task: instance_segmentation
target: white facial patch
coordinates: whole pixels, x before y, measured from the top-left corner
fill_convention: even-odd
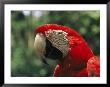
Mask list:
[[[63,57],[67,55],[69,48],[69,43],[67,38],[66,38],[68,33],[65,32],[61,30],[53,30],[51,29],[45,32],[45,34],[47,39],[51,42],[53,46],[60,50],[63,54]]]
[[[39,33],[37,34],[36,35],[34,45],[36,53],[38,57],[43,58],[44,56],[46,44],[45,39],[46,39],[43,34]]]

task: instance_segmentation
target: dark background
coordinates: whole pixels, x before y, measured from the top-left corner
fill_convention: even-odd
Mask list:
[[[35,77],[42,76],[40,77],[47,76],[48,76],[48,72],[46,67],[37,56],[35,53],[34,47],[33,47],[35,35],[32,31],[37,27],[44,24],[51,23],[55,23],[63,25],[68,26],[74,29],[82,35],[89,45],[92,50],[93,50],[94,54],[100,56],[100,11],[95,10],[93,11],[12,11],[11,14],[11,75],[15,77]],[[52,60],[48,59],[48,61],[51,66],[50,76],[52,76],[54,68],[55,68],[56,62]]]

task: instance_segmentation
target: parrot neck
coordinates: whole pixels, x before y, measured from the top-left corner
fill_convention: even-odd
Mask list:
[[[74,58],[70,55],[69,51],[66,57],[65,55],[65,57],[60,59],[58,63],[60,66],[60,67],[65,68],[67,68],[68,70],[68,68],[72,71],[79,71],[85,68],[86,68],[87,64],[87,61],[83,60],[83,58]]]

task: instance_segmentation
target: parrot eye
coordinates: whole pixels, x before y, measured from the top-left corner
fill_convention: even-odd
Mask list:
[[[62,32],[58,32],[59,35],[63,33]]]

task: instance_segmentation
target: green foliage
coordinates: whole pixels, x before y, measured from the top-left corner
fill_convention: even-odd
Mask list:
[[[35,34],[32,31],[37,27],[44,24],[49,23],[53,23],[60,24],[71,27],[81,34],[88,43],[95,55],[100,55],[100,11],[37,11],[41,13],[42,14],[36,13],[35,15],[35,11],[30,11],[30,14],[28,15],[23,15],[25,14],[21,11],[12,11],[11,14],[11,75],[17,77],[27,77],[38,76],[36,77],[43,76],[52,76],[54,68],[56,64],[56,62],[52,60],[48,59],[48,61],[51,66],[50,72],[48,74],[48,67],[42,63],[35,53],[34,47],[33,46]],[[36,15],[38,16],[35,16]]]

